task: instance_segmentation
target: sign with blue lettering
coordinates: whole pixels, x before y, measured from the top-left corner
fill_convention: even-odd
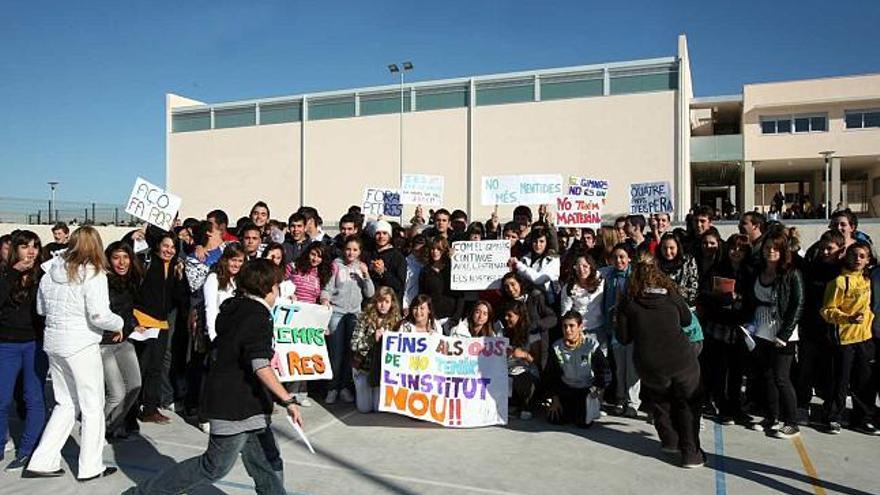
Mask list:
[[[668,181],[661,182],[639,183],[630,185],[630,214],[637,214],[648,215],[658,213],[673,213],[674,210],[672,190]]]
[[[483,176],[482,181],[482,204],[486,206],[497,205],[531,205],[550,204],[555,202],[557,197],[562,195],[562,180],[561,175],[506,175],[504,176]]]

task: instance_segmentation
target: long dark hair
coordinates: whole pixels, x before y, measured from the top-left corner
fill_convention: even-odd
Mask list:
[[[585,288],[590,294],[595,293],[601,283],[595,260],[588,254],[583,253],[576,256],[568,269],[567,286],[566,290],[568,295],[571,296],[575,285],[578,285],[579,278],[575,266],[581,258],[583,259],[589,264],[591,272],[587,279]]]
[[[107,276],[108,278],[108,286],[113,290],[122,292],[129,290],[133,290],[139,285],[143,275],[143,269],[139,260],[136,256],[131,245],[123,241],[114,241],[105,250],[105,256],[110,266]],[[113,268],[111,261],[113,253],[122,251],[129,257],[130,263],[130,267],[128,273],[124,276],[117,274]]]
[[[531,286],[529,282],[517,272],[509,272],[503,276],[501,282],[501,292],[504,300],[507,301],[515,300],[508,290],[505,283],[508,280],[513,279],[520,285],[520,296],[526,295],[531,292]]]
[[[450,263],[450,257],[449,252],[450,248],[448,240],[442,237],[438,237],[427,243],[425,246],[427,265],[439,271],[444,270]],[[439,247],[442,253],[440,260],[435,261],[433,258],[432,251],[435,247]]]
[[[317,251],[321,258],[321,262],[317,269],[320,286],[324,287],[332,276],[332,261],[328,255],[328,251],[322,243],[318,242],[313,242],[306,248],[294,262],[295,271],[302,275],[308,274],[311,269],[310,255],[313,251]]]
[[[521,301],[515,301],[505,307],[504,313],[512,312],[518,315],[518,321],[516,326],[511,328],[507,328],[505,320],[505,325],[506,335],[513,347],[518,347],[523,348],[527,346],[528,342],[529,332],[531,325],[529,314],[526,304]]]
[[[410,310],[405,319],[400,322],[406,321],[414,325],[415,325],[415,318],[412,309],[423,304],[427,304],[429,312],[427,324],[429,329],[432,329],[436,326],[432,300],[430,296],[423,294],[418,294],[412,301],[409,306]]]
[[[239,256],[246,259],[246,254],[240,244],[236,243],[230,243],[225,248],[220,259],[215,266],[214,269],[217,274],[219,289],[226,290],[234,276],[229,271],[228,264],[231,259]]]
[[[10,298],[15,305],[21,304],[32,295],[36,293],[43,272],[41,266],[41,260],[42,246],[39,236],[33,232],[28,230],[23,230],[15,232],[11,239],[9,261],[6,268],[10,270],[20,261],[18,253],[18,248],[22,246],[26,246],[32,242],[37,251],[37,256],[32,267],[25,271],[20,273],[17,282],[11,291]]]

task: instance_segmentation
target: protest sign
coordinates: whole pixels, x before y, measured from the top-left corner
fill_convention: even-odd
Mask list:
[[[327,328],[332,313],[331,309],[321,305],[294,302],[294,303],[276,305],[273,309],[274,329],[273,333],[275,354],[271,363],[279,378],[283,382],[332,379],[333,373],[330,364],[324,332]]]
[[[508,344],[506,338],[497,337],[479,338],[456,338],[433,334],[403,333],[386,332],[382,341],[382,367],[379,410],[400,414],[450,427],[475,427],[507,424],[508,385],[506,349]]]
[[[402,178],[401,191],[401,204],[407,204],[420,205],[432,207],[442,207],[444,194],[444,177],[436,175],[408,174],[404,174]]]
[[[510,245],[508,240],[489,240],[485,241],[460,241],[452,243],[454,252],[451,264],[451,289],[459,291],[472,290],[482,290],[500,287],[500,280],[509,270],[507,263],[510,258]]]
[[[658,213],[672,213],[674,210],[672,193],[669,182],[655,182],[631,184],[630,189],[630,214],[639,214],[648,215]]]
[[[400,191],[395,189],[383,188],[365,188],[362,203],[362,214],[368,217],[377,217],[381,216],[390,217],[400,217],[402,213],[402,205],[400,199]]]
[[[565,196],[561,196],[556,199],[556,226],[561,227],[587,227],[598,229],[601,225],[602,210],[605,204],[608,191],[608,181],[573,176],[568,179],[565,189]]]
[[[503,176],[483,176],[482,181],[482,205],[502,205],[506,204],[515,205],[521,204],[525,205],[548,204],[554,202],[561,193],[562,185],[561,175],[507,175]]]
[[[181,198],[143,179],[138,177],[133,188],[125,210],[129,214],[167,231],[172,229],[173,223],[181,204]]]

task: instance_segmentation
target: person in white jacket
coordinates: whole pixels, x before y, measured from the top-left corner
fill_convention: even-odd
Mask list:
[[[61,451],[73,428],[78,412],[81,418],[80,450],[77,477],[82,482],[116,473],[116,468],[104,466],[102,455],[105,433],[104,403],[105,389],[101,354],[99,345],[104,331],[122,333],[124,323],[122,318],[111,311],[105,269],[107,265],[100,236],[94,228],[84,225],[72,234],[67,252],[42,265],[46,274],[41,280],[37,296],[37,312],[46,317],[44,349],[48,356],[56,406],[38,444],[22,477],[30,478],[62,476],[65,472],[61,467]]]
[[[561,309],[560,314],[566,314],[570,309],[578,312],[582,317],[584,333],[598,339],[604,352],[607,348],[607,342],[602,331],[604,320],[603,308],[604,300],[604,281],[596,266],[596,262],[587,254],[578,256],[575,260],[568,280],[561,291]]]
[[[560,261],[558,256],[550,253],[547,233],[543,231],[533,232],[531,243],[531,252],[519,260],[512,258],[508,261],[508,266],[534,285],[534,287],[541,289],[545,296],[547,303],[551,305],[555,303],[559,288]]]

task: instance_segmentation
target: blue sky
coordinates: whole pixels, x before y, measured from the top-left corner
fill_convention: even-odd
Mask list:
[[[369,2],[293,1],[237,2],[216,1],[86,2],[6,2],[0,21],[0,165],[0,197],[46,198],[48,180],[60,180],[59,199],[124,202],[137,175],[164,183],[164,94],[171,92],[210,102],[392,83],[386,64],[411,59],[415,65],[412,79],[420,80],[675,55],[677,33],[687,33],[697,96],[739,93],[744,83],[880,71],[876,34],[880,21],[880,2],[839,0],[835,2],[794,1],[680,2],[634,1],[460,1],[426,2],[376,1]]]

